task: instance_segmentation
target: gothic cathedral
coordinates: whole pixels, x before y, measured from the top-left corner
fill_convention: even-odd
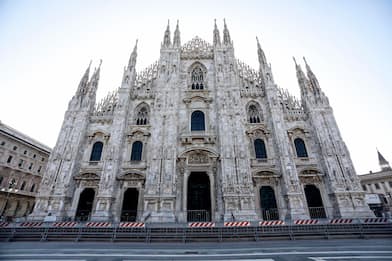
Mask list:
[[[121,87],[96,104],[96,94],[100,73],[100,65],[89,78],[90,65],[83,76],[76,92],[69,103],[58,139],[49,160],[31,219],[41,220],[50,215],[59,220],[170,222],[256,220],[363,217],[374,216],[367,206],[347,148],[342,139],[329,102],[312,70],[306,62],[306,75],[294,60],[301,94],[301,101],[276,86],[270,66],[257,39],[259,70],[254,70],[235,58],[233,44],[225,22],[222,41],[216,23],[213,32],[213,44],[196,37],[182,45],[178,22],[172,39],[168,24],[161,47],[159,60],[140,73],[136,73],[137,47],[136,44],[124,72]]]

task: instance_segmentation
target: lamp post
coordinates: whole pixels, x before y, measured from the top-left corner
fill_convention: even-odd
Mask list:
[[[3,208],[1,212],[1,217],[4,221],[6,220],[5,213],[5,212],[7,208],[9,197],[11,192],[18,192],[18,189],[15,189],[13,188],[16,183],[15,179],[12,178],[8,183],[9,185],[7,189],[6,188],[2,188],[1,191],[7,191],[7,194],[5,203]]]

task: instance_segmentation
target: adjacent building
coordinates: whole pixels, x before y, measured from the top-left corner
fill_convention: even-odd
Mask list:
[[[0,122],[0,212],[2,221],[11,219],[25,217],[32,212],[39,187],[51,150],[50,148],[42,144],[22,133]]]
[[[256,44],[259,67],[256,71],[235,57],[233,42],[225,22],[222,36],[216,23],[212,33],[212,44],[196,36],[184,45],[181,41],[178,22],[172,39],[169,24],[164,33],[159,60],[141,72],[136,73],[137,49],[136,44],[123,73],[121,87],[97,103],[96,95],[101,69],[101,65],[90,75],[90,65],[86,70],[73,97],[69,102],[57,143],[50,156],[32,218],[41,220],[50,215],[58,219],[163,222],[328,218],[341,217],[367,217],[373,215],[364,199],[365,195],[355,172],[348,149],[343,141],[329,102],[310,66],[305,62],[306,74],[295,61],[295,68],[301,93],[300,101],[276,85],[271,68],[258,40]]]
[[[380,168],[381,170],[377,172],[373,172],[371,171],[367,174],[359,175],[359,177],[363,190],[367,193],[366,196],[370,208],[374,211],[377,216],[391,216],[392,204],[392,170],[388,161],[384,158],[382,154],[378,151],[378,156]]]

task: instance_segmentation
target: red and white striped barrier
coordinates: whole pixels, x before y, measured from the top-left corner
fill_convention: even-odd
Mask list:
[[[85,226],[90,227],[111,227],[112,224],[109,222],[89,222],[85,224],[87,225]]]
[[[0,227],[6,227],[10,224],[8,222],[0,222]]]
[[[131,227],[145,227],[145,223],[137,222],[121,222],[119,226],[120,227],[124,228]]]
[[[319,220],[314,219],[310,219],[308,220],[296,220],[295,219],[294,224],[299,225],[309,225],[318,224]]]
[[[250,222],[248,221],[235,221],[231,222],[224,222],[224,226],[227,227],[245,227],[250,226]]]
[[[215,223],[213,222],[190,222],[192,223],[188,223],[188,226],[193,228],[198,227],[215,227]]]
[[[332,219],[331,221],[330,219],[330,224],[351,224],[353,221],[353,219]]]
[[[79,223],[77,222],[56,222],[51,226],[58,227],[74,227]]]
[[[261,226],[270,226],[283,225],[286,223],[282,220],[275,220],[271,221],[260,221],[259,224]]]
[[[386,218],[365,218],[364,221],[364,223],[387,223],[388,221],[388,219]]]
[[[42,222],[24,222],[20,224],[20,227],[39,227],[44,223]]]

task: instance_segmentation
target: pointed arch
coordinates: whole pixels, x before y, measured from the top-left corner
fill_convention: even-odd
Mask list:
[[[147,103],[143,102],[136,107],[135,112],[135,124],[138,125],[145,125],[149,124],[149,120],[150,110],[149,106]]]

